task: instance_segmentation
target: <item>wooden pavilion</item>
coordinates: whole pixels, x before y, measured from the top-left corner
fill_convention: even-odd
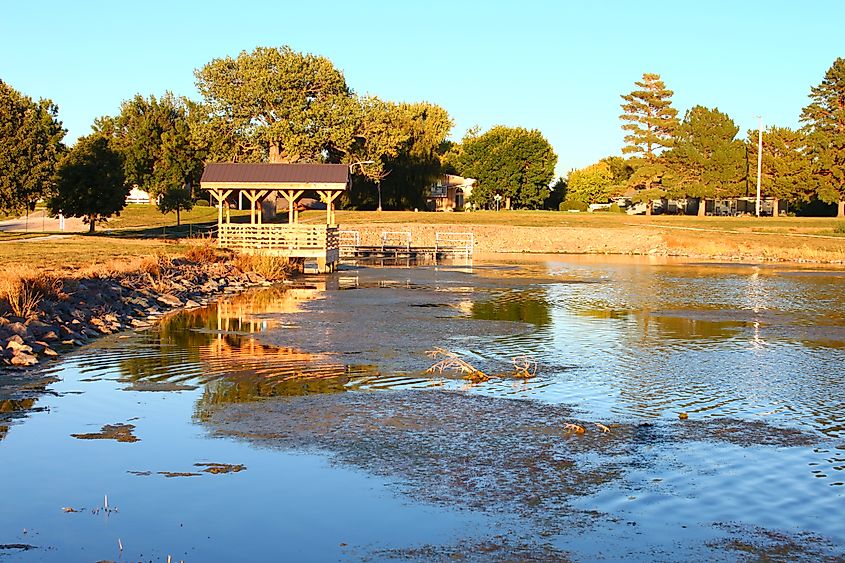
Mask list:
[[[210,163],[205,167],[200,184],[215,199],[218,209],[218,246],[249,253],[263,253],[294,258],[316,259],[319,272],[334,271],[339,257],[338,230],[335,221],[334,200],[349,187],[349,169],[344,164]],[[326,224],[299,224],[297,201],[308,191],[314,191],[326,205]],[[228,202],[237,198],[241,192],[250,204],[249,223],[231,223]],[[287,201],[288,223],[265,223],[263,219],[275,216],[277,193]]]

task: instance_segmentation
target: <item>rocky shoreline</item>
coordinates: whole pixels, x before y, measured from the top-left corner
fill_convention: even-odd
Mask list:
[[[252,287],[273,285],[274,282],[254,272],[245,272],[230,262],[195,263],[180,259],[163,263],[157,262],[152,266],[140,271],[79,279],[69,278],[60,280],[60,288],[55,295],[42,298],[37,306],[37,312],[28,318],[0,315],[0,372],[24,370],[45,362],[101,336],[130,329],[142,329],[150,326],[165,313],[179,309],[200,307],[223,295],[238,293]]]

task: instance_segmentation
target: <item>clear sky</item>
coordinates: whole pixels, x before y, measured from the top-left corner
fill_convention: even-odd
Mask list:
[[[3,0],[0,12],[0,79],[33,98],[46,97],[57,103],[70,141],[88,133],[95,116],[118,113],[120,102],[138,93],[158,95],[168,90],[197,99],[193,70],[212,60],[262,46],[290,45],[293,49],[326,56],[340,69],[354,90],[395,101],[429,101],[443,106],[455,120],[452,137],[458,141],[469,127],[501,124],[540,129],[559,154],[558,174],[621,151],[623,133],[620,128],[620,94],[627,93],[644,72],[658,72],[675,95],[674,101],[681,114],[695,104],[719,108],[735,120],[744,136],[762,114],[765,123],[796,127],[811,86],[817,85],[836,57],[845,56],[845,1],[779,1],[638,2],[413,0],[225,1],[38,1]]]

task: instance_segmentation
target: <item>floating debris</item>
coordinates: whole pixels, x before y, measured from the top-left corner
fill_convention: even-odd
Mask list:
[[[432,350],[426,352],[426,355],[433,359],[443,357],[424,372],[430,374],[435,372],[441,374],[447,371],[457,371],[464,374],[463,378],[474,383],[484,382],[489,380],[490,376],[470,364],[461,358],[458,354],[439,347],[437,347]]]
[[[678,418],[681,420],[687,420],[689,417],[687,413],[686,412],[682,412],[678,414]]]
[[[120,442],[137,442],[141,440],[132,434],[135,426],[131,424],[116,424],[112,425],[104,425],[99,432],[93,433],[71,434],[72,437],[79,439],[91,440],[98,439],[111,439]]]
[[[200,462],[193,465],[199,467],[205,467],[204,472],[213,474],[236,473],[245,470],[246,466],[242,464],[236,464],[214,463],[215,462],[207,463]]]
[[[511,359],[515,369],[513,376],[519,379],[529,379],[535,377],[538,369],[538,362],[534,359],[526,355],[520,355]]]
[[[181,477],[188,477],[201,476],[201,473],[189,472],[177,472],[163,471],[159,471],[158,474],[164,476],[168,478]]]
[[[599,430],[603,433],[610,433],[610,428],[607,426],[603,424],[599,423],[594,423]]]
[[[568,433],[583,434],[585,433],[585,428],[580,425],[572,423],[564,423],[564,428]]]

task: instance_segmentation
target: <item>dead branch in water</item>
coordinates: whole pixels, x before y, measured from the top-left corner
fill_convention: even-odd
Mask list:
[[[538,369],[538,362],[534,359],[526,355],[520,355],[511,359],[514,367],[514,377],[521,379],[527,379],[535,377]]]
[[[475,383],[488,381],[491,377],[462,359],[458,354],[439,347],[437,347],[432,350],[426,352],[426,355],[433,359],[441,358],[424,372],[429,374],[436,373],[442,374],[447,371],[456,371],[464,374],[463,378]]]

